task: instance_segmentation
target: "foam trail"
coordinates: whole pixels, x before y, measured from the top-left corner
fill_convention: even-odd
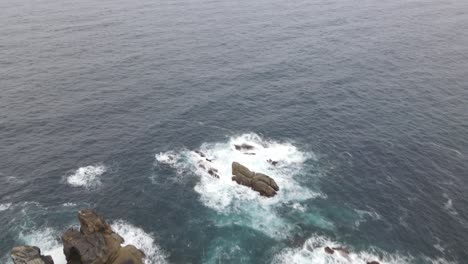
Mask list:
[[[11,207],[12,203],[3,203],[5,204],[0,204],[0,212],[3,211],[7,210]]]
[[[284,238],[291,232],[291,225],[277,213],[277,207],[282,205],[295,203],[296,207],[288,207],[292,210],[303,210],[300,202],[322,195],[302,186],[295,179],[301,172],[307,159],[315,159],[315,154],[301,151],[290,142],[279,142],[265,139],[253,133],[249,133],[229,138],[227,142],[205,143],[197,151],[183,150],[177,152],[171,151],[164,153],[156,154],[156,160],[160,163],[167,164],[175,168],[178,174],[185,174],[189,171],[198,175],[200,179],[194,188],[196,192],[200,194],[200,200],[204,205],[217,211],[220,217],[216,219],[219,225],[239,224],[249,226],[275,238]],[[261,196],[247,187],[239,185],[232,181],[231,165],[234,160],[246,166],[253,171],[265,173],[275,179],[280,189],[277,195],[272,198],[266,198]],[[220,179],[213,177],[208,172],[207,168],[213,168],[217,170]],[[235,147],[244,144],[251,146],[249,150],[236,149]],[[275,166],[270,162],[275,160]]]
[[[373,210],[370,211],[364,210],[355,209],[354,211],[359,215],[359,219],[355,221],[355,226],[357,227],[362,223],[367,221],[367,219],[376,220],[381,220],[382,218],[378,213]]]
[[[289,248],[285,249],[274,258],[273,263],[278,264],[301,264],[305,263],[324,264],[338,264],[361,263],[365,263],[373,261],[377,261],[382,264],[397,264],[412,263],[411,258],[398,255],[394,255],[385,253],[377,254],[374,252],[368,252],[364,251],[358,252],[354,252],[350,250],[349,254],[341,250],[335,250],[333,254],[329,254],[325,252],[325,247],[336,248],[347,248],[323,236],[313,236],[305,242],[302,248],[295,249]]]
[[[101,183],[99,176],[106,172],[107,168],[103,165],[92,165],[90,166],[82,167],[76,170],[75,173],[67,177],[67,181],[71,186],[76,187],[80,187],[91,188],[99,186]]]
[[[156,245],[153,237],[142,229],[134,226],[122,220],[117,220],[111,224],[113,231],[117,233],[124,238],[124,245],[133,245],[144,252],[146,256],[145,260],[145,264],[162,264],[166,263],[166,256],[164,252]]]

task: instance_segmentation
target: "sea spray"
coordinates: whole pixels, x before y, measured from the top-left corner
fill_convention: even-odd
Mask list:
[[[291,233],[293,226],[278,213],[278,209],[287,204],[295,203],[296,207],[287,207],[293,210],[302,210],[301,202],[321,196],[320,191],[312,190],[301,185],[296,179],[303,171],[306,160],[316,160],[314,153],[302,151],[290,142],[282,142],[265,139],[254,133],[249,133],[231,137],[225,142],[203,143],[199,149],[195,151],[184,149],[178,151],[174,150],[157,154],[156,159],[159,163],[173,167],[179,175],[196,174],[200,179],[193,188],[200,196],[200,202],[218,212],[215,222],[219,227],[233,224],[246,226],[262,232],[271,237],[281,239],[285,238]],[[234,160],[246,166],[253,171],[264,173],[272,177],[279,186],[280,190],[274,198],[266,198],[261,196],[247,187],[239,185],[232,181],[231,165]],[[219,178],[211,177],[206,168],[215,168],[218,172]],[[246,151],[239,150],[238,146],[243,144],[250,146],[250,150]]]
[[[113,231],[117,233],[124,238],[124,243],[121,245],[133,245],[144,252],[146,256],[145,260],[145,264],[162,264],[167,263],[166,259],[166,255],[160,247],[156,244],[152,234],[147,233],[142,229],[131,224],[123,220],[119,220],[112,222],[111,226]]]
[[[78,169],[71,175],[67,177],[67,183],[74,187],[84,187],[88,189],[93,188],[99,186],[101,182],[99,177],[107,171],[107,167],[101,164],[96,164],[98,165],[93,165],[82,167]]]

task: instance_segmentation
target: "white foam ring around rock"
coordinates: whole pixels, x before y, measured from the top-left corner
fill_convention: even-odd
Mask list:
[[[222,216],[216,219],[217,225],[228,225],[235,224],[248,226],[264,233],[272,237],[281,239],[287,237],[291,230],[291,226],[277,212],[276,208],[283,204],[297,203],[298,205],[295,210],[300,210],[299,202],[319,196],[320,194],[300,185],[295,178],[301,173],[306,161],[315,158],[314,153],[302,151],[289,142],[281,142],[264,139],[255,133],[249,133],[233,137],[224,142],[205,143],[197,150],[188,150],[172,151],[156,154],[156,160],[160,163],[166,164],[175,168],[178,174],[194,173],[199,176],[199,180],[194,189],[200,196],[200,200],[204,205],[217,211]],[[246,166],[253,171],[267,174],[275,180],[280,189],[277,195],[271,198],[264,197],[247,187],[239,185],[232,180],[231,164],[234,160]],[[220,178],[215,178],[207,172],[211,168],[215,168]],[[243,149],[239,150],[234,146],[246,144],[253,148],[248,150]],[[272,165],[270,161],[275,161],[277,165]],[[227,214],[231,217],[221,217]]]

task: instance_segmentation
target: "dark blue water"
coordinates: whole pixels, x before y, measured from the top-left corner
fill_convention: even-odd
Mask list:
[[[294,1],[151,0],[15,1],[2,0],[0,7],[0,262],[6,263],[11,246],[24,243],[37,245],[62,263],[58,237],[63,230],[77,223],[74,213],[84,207],[97,208],[127,240],[146,251],[148,264],[159,263],[362,263],[376,259],[383,263],[467,263],[468,238],[468,2],[428,0],[357,1],[333,0]],[[277,179],[281,189],[277,197],[268,200],[230,181],[229,163],[238,160]],[[199,169],[192,150],[201,149],[216,159],[214,165],[222,172],[219,181]],[[349,248],[351,256],[326,255],[321,248],[326,245],[339,245]],[[257,155],[244,155],[233,150],[232,144],[244,142],[257,146]],[[280,161],[279,168],[269,168],[266,159],[271,157]]]

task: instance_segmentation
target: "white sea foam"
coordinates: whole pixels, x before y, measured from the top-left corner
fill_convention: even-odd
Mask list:
[[[42,255],[48,255],[52,256],[55,264],[67,264],[65,257],[63,253],[63,248],[60,241],[60,232],[51,228],[41,228],[28,233],[20,233],[19,239],[25,244],[32,246],[36,246],[40,248]]]
[[[180,157],[176,153],[172,151],[167,151],[169,152],[162,152],[158,154],[155,155],[157,161],[163,163],[167,164],[172,165],[176,164]]]
[[[4,211],[9,209],[11,207],[12,203],[2,203],[4,204],[0,204],[0,211]]]
[[[112,223],[112,229],[117,233],[123,237],[125,241],[123,246],[129,244],[133,245],[144,252],[146,256],[145,260],[145,264],[161,264],[166,263],[166,257],[162,250],[156,245],[152,236],[140,228],[134,226],[122,220],[119,220]],[[18,239],[23,243],[32,246],[40,247],[42,255],[51,255],[55,264],[67,264],[63,251],[63,247],[60,240],[61,232],[49,227],[38,229],[29,232],[21,232]]]
[[[101,164],[93,165],[79,168],[75,173],[67,177],[67,181],[71,186],[78,187],[92,188],[97,186],[101,184],[100,178],[99,178],[102,174],[106,172],[107,168]]]
[[[301,248],[288,248],[284,249],[274,257],[272,264],[307,264],[311,263],[318,264],[351,264],[349,263],[364,264],[373,261],[377,261],[381,264],[401,264],[420,263],[423,259],[422,263],[445,264],[455,264],[442,258],[432,259],[426,256],[421,256],[417,257],[411,256],[407,256],[396,253],[391,254],[374,248],[371,248],[365,251],[354,251],[346,245],[343,245],[324,236],[315,235],[308,239]],[[325,247],[335,248],[334,253],[329,255],[325,250]]]
[[[154,239],[151,234],[146,233],[143,229],[134,226],[122,220],[117,220],[111,224],[113,231],[117,233],[124,238],[125,241],[123,245],[133,245],[144,252],[146,256],[145,260],[145,264],[160,264],[167,263],[165,254],[155,243]]]
[[[252,227],[272,237],[283,238],[288,235],[291,227],[277,212],[276,207],[285,204],[296,204],[290,209],[302,211],[301,201],[316,197],[321,194],[300,185],[295,178],[301,173],[306,160],[316,158],[313,153],[304,152],[300,150],[290,142],[280,142],[264,139],[255,133],[250,133],[230,138],[225,142],[213,143],[203,143],[199,150],[203,155],[203,157],[197,152],[184,149],[178,152],[173,151],[157,154],[156,158],[157,162],[168,164],[176,168],[177,172],[184,174],[189,171],[197,174],[200,178],[194,189],[200,196],[200,200],[204,205],[213,209],[220,213],[217,224],[222,225],[240,224]],[[264,173],[274,178],[280,188],[278,194],[272,198],[266,198],[261,196],[247,187],[239,185],[232,181],[231,165],[234,160],[246,166],[253,171]],[[241,145],[246,143],[254,148],[250,150],[236,150],[235,145]],[[217,170],[219,179],[212,176],[207,172],[210,167]],[[277,165],[272,165],[268,160],[275,161]]]
[[[454,215],[458,215],[458,213],[454,207],[453,208],[453,203],[451,198],[446,194],[444,192],[443,196],[448,200],[444,203],[444,209],[450,213],[450,214]]]
[[[325,253],[325,247],[336,248],[345,248],[347,247],[322,236],[313,236],[307,240],[301,248],[295,248],[297,249],[289,248],[285,249],[274,258],[273,263],[278,264],[301,264],[305,263],[324,264],[338,264],[361,263],[366,263],[372,261],[377,261],[382,264],[398,264],[411,263],[411,258],[410,258],[396,254],[388,254],[382,252],[379,254],[373,250],[369,251],[354,252],[350,249],[348,255],[345,251],[337,250],[332,254]]]

